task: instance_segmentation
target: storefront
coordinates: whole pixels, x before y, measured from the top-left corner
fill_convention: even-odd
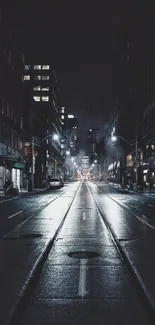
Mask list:
[[[118,163],[114,162],[110,164],[108,168],[107,175],[107,180],[112,182],[115,181],[116,172],[116,168],[117,164]]]
[[[23,164],[16,162],[14,163],[13,163],[11,176],[13,177],[11,177],[13,184],[13,188],[18,188],[20,190],[23,186],[23,174],[24,164]]]
[[[4,166],[0,166],[0,193],[3,193],[5,181],[5,167]]]

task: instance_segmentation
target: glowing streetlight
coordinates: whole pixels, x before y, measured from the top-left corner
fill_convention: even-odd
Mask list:
[[[58,133],[57,135],[56,132],[53,136],[53,140],[58,141],[59,139]]]
[[[112,142],[116,142],[117,141],[117,137],[113,135],[111,137]]]
[[[68,149],[66,152],[67,157],[68,156],[70,155],[70,151]]]

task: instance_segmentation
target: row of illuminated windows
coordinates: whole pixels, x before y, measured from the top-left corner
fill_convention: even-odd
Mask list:
[[[49,80],[49,76],[45,76],[44,74],[44,76],[38,75],[33,78],[36,80]],[[30,80],[30,75],[24,75],[24,80]]]
[[[33,68],[35,70],[49,70],[50,68],[50,66],[48,65],[34,65]],[[30,65],[25,65],[25,70],[30,70]]]
[[[33,86],[33,91],[49,91],[49,87],[47,87],[35,86],[34,88]]]
[[[41,96],[43,97],[39,96],[33,96],[34,101],[38,102],[42,101],[43,102],[48,102],[49,100],[49,96]]]

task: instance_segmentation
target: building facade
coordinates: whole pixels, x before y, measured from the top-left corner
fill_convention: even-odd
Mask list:
[[[22,74],[24,61],[24,57],[22,54],[22,44],[20,43],[21,39],[17,31],[19,20],[18,13],[10,7],[9,9],[4,7],[0,9],[0,28],[1,32],[0,51],[0,192],[3,193],[5,189],[7,191],[6,183],[13,183],[13,187],[20,189],[23,185],[23,172],[25,163],[24,158],[24,154],[22,138],[23,128],[23,97]]]
[[[30,95],[29,105],[30,105],[29,113],[34,116],[34,123],[31,127],[31,135],[34,136],[34,145],[36,154],[35,163],[35,167],[34,171],[35,175],[35,185],[38,186],[44,181],[48,181],[47,180],[49,176],[54,177],[58,177],[62,176],[63,158],[61,151],[61,139],[63,135],[63,126],[61,118],[60,95],[60,91],[55,71],[54,71],[50,65],[40,64],[25,64],[24,74],[23,77],[25,88]],[[28,161],[29,168],[31,173],[31,163]]]
[[[107,153],[109,157],[107,166],[108,176],[118,182],[126,186],[132,181],[136,182],[136,166],[138,171],[138,184],[145,182],[151,185],[155,182],[154,174],[155,170],[154,157],[155,121],[155,107],[154,103],[155,93],[155,75],[154,52],[155,39],[153,31],[155,22],[154,15],[154,10],[152,2],[142,4],[140,11],[132,1],[126,7],[122,21],[122,62],[121,79],[119,95],[119,101],[108,114],[108,123],[107,142],[108,146]],[[112,144],[112,135],[117,136],[117,141]],[[136,150],[136,142],[137,144],[137,153]],[[114,149],[109,150],[110,147]]]

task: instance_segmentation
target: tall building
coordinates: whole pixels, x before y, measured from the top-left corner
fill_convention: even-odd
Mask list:
[[[21,35],[18,31],[22,32],[22,26],[19,21],[20,17],[15,9],[10,6],[9,9],[7,6],[2,8],[0,7],[0,28],[1,32],[0,51],[0,192],[3,192],[7,181],[13,183],[13,188],[20,188],[23,184],[24,164],[25,166],[22,137],[23,129],[23,97],[22,74],[24,60],[24,56],[22,54],[22,48]]]
[[[115,181],[120,182],[126,185],[133,179],[134,183],[136,179],[135,166],[138,166],[138,181],[139,185],[144,180],[149,182],[149,179],[154,177],[154,162],[155,153],[154,149],[155,127],[155,117],[154,113],[155,107],[154,103],[155,89],[155,77],[154,54],[155,37],[153,32],[155,20],[153,15],[154,11],[152,5],[152,0],[148,3],[140,3],[140,9],[131,0],[126,7],[122,21],[122,52],[121,56],[122,64],[120,90],[118,98],[120,100],[115,100],[111,110],[109,110],[108,118],[107,147],[108,164],[107,169],[109,175],[115,178]],[[117,139],[115,144],[111,142],[111,134],[116,135]],[[136,138],[138,142],[138,151],[136,159]]]
[[[77,154],[77,117],[72,114],[68,114],[68,113],[65,107],[61,107],[61,117],[62,127],[63,131],[61,141],[61,152],[63,156],[64,160],[63,169],[64,175],[65,181],[75,173],[74,161]]]
[[[37,175],[35,175],[35,179],[37,184],[39,183],[49,176],[56,177],[61,176],[62,171],[63,159],[61,152],[62,124],[61,118],[60,116],[61,112],[60,101],[59,99],[60,95],[60,91],[55,71],[54,71],[50,65],[44,64],[25,64],[25,66],[23,78],[25,86],[30,95],[30,100],[29,102],[30,106],[29,113],[34,116],[34,125],[32,125],[31,131],[33,136],[38,139],[35,144],[35,149],[38,154],[36,161],[36,168],[38,165],[38,169],[35,168],[35,171],[37,171]],[[44,148],[45,152],[45,158],[39,147],[39,143]],[[40,155],[40,160],[38,156],[38,155]]]
[[[88,133],[88,152],[91,160],[93,160],[95,156],[96,151],[96,147],[99,140],[99,129],[95,128],[91,128]]]
[[[82,159],[82,168],[81,169],[83,178],[84,177],[88,177],[89,170],[90,164],[90,157],[88,156],[83,156]]]
[[[68,114],[67,116],[66,123],[66,128],[68,132],[70,145],[70,152],[71,156],[76,156],[77,154],[77,118],[76,116],[72,114]]]

